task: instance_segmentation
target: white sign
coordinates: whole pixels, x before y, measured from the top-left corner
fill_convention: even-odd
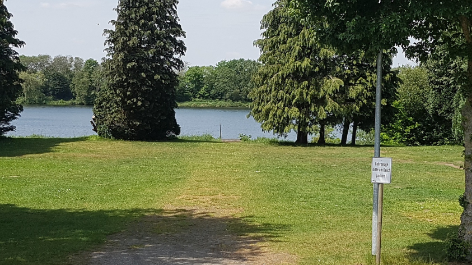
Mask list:
[[[386,184],[390,184],[391,182],[391,169],[392,159],[390,158],[373,158],[372,163],[372,171],[371,182],[373,183]]]

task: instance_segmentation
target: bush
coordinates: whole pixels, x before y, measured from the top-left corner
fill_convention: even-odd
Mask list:
[[[240,140],[246,142],[246,141],[250,141],[251,139],[251,135],[241,134],[239,134],[239,136]]]
[[[371,132],[366,132],[362,130],[357,130],[357,135],[356,143],[362,145],[374,145],[375,143],[375,131],[373,130],[369,131]]]

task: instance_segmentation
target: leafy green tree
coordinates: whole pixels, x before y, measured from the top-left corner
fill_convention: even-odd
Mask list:
[[[46,75],[54,73],[59,74],[63,76],[69,80],[72,80],[74,73],[77,69],[79,70],[81,69],[83,64],[83,60],[80,58],[75,58],[68,56],[62,56],[60,55],[53,58],[52,58],[51,62],[47,65],[43,71],[44,71]]]
[[[306,144],[308,134],[315,133],[320,125],[320,144],[324,141],[324,134],[325,119],[339,107],[332,97],[342,84],[340,80],[331,76],[334,53],[320,46],[316,40],[315,31],[302,24],[300,20],[291,16],[287,7],[287,1],[276,1],[274,9],[263,17],[261,24],[263,38],[256,41],[255,45],[259,47],[261,51],[260,61],[262,65],[254,77],[256,87],[249,95],[253,100],[251,114],[256,121],[260,122],[263,130],[268,131],[272,130],[279,135],[283,135],[293,130],[297,131],[297,143]]]
[[[402,83],[398,90],[398,99],[395,103],[395,106],[398,110],[394,123],[385,126],[386,134],[394,141],[411,145],[428,144],[433,139],[428,139],[427,135],[433,133],[432,123],[434,121],[427,111],[427,103],[432,90],[429,84],[427,70],[423,67],[400,67],[400,76]],[[441,139],[435,139],[436,142]]]
[[[252,77],[260,65],[257,61],[241,59],[237,60],[221,61],[215,66],[197,66],[189,67],[188,70],[180,74],[180,82],[177,91],[177,101],[186,101],[194,99],[227,100],[247,102],[251,100],[248,97],[249,92],[255,87],[252,81]]]
[[[89,105],[93,105],[96,97],[96,92],[99,90],[100,82],[96,79],[98,76],[97,72],[101,71],[99,63],[95,60],[89,58],[85,63],[82,69],[76,72],[73,78],[71,86],[75,99],[78,104]]]
[[[469,258],[472,258],[472,33],[472,7],[468,1],[459,0],[441,1],[422,1],[406,0],[384,1],[359,0],[355,1],[333,0],[290,0],[300,16],[306,18],[312,24],[316,24],[320,29],[318,33],[322,41],[344,51],[350,51],[365,50],[369,55],[373,55],[396,46],[402,46],[411,55],[416,55],[422,60],[426,60],[428,52],[438,47],[442,40],[454,49],[450,51],[459,56],[466,58],[468,66],[466,83],[462,92],[465,102],[462,110],[465,148],[465,160],[464,165],[465,177],[464,210],[461,218],[460,237],[470,244],[471,248]],[[449,38],[445,32],[457,32],[457,38]],[[410,47],[409,37],[413,37],[419,41]]]
[[[456,64],[446,63],[443,57],[439,61],[433,60],[431,56],[425,66],[411,67],[400,67],[400,77],[403,81],[398,90],[398,100],[395,104],[398,110],[394,122],[385,126],[387,135],[396,141],[410,145],[429,145],[451,143],[460,143],[462,139],[455,136],[453,129],[453,120],[458,110],[455,106],[456,97],[460,94],[454,79],[449,74],[464,72],[453,66]]]
[[[352,132],[351,145],[355,145],[357,130],[360,129],[366,132],[373,130],[375,125],[375,93],[374,84],[377,79],[376,71],[372,67],[369,78],[368,77],[369,82],[364,93],[359,96],[364,100],[364,103],[360,105],[358,109],[351,113],[352,123],[353,127]],[[384,124],[390,124],[394,121],[397,110],[394,106],[394,103],[397,98],[397,90],[401,82],[401,80],[398,75],[398,71],[391,68],[391,56],[384,54],[383,66],[382,69],[383,75],[381,91],[382,95],[382,119]]]
[[[335,95],[334,100],[340,105],[340,109],[332,120],[332,127],[341,124],[343,129],[342,131],[341,144],[343,145],[347,144],[347,138],[351,124],[353,124],[351,144],[355,145],[356,135],[358,127],[368,132],[374,127],[375,105],[375,95],[376,67],[375,63],[364,56],[363,52],[355,52],[348,55],[345,54],[338,57],[335,76],[343,81],[343,85]],[[384,53],[386,59],[383,63],[383,67],[384,76],[382,89],[383,95],[383,99],[382,106],[387,117],[393,116],[394,110],[392,106],[396,96],[395,92],[400,81],[397,75],[397,71],[391,70],[391,57],[389,53]]]
[[[201,93],[206,89],[205,86],[207,81],[208,75],[213,68],[207,69],[210,67],[198,66],[188,67],[188,70],[183,73],[180,77],[179,86],[177,89],[177,101],[187,101],[198,98],[202,97]]]
[[[72,87],[71,89],[73,79],[75,74],[80,71],[83,66],[83,59],[77,57],[75,58],[68,56],[55,56],[51,61],[45,68],[43,71],[46,79],[45,85],[43,91],[46,95],[51,97],[54,100],[70,100],[73,98]]]
[[[52,59],[50,55],[46,55],[30,56],[20,55],[20,60],[22,64],[26,67],[28,72],[33,73],[44,72],[45,69],[51,64],[52,60]]]
[[[0,136],[4,135],[7,132],[15,129],[16,128],[9,123],[17,118],[22,110],[22,106],[16,103],[17,98],[21,95],[22,89],[21,84],[21,80],[19,77],[19,72],[25,69],[21,63],[17,52],[12,47],[18,48],[24,45],[25,43],[16,38],[17,32],[10,20],[12,15],[4,4],[3,0],[0,0]]]
[[[56,100],[69,100],[73,98],[72,92],[70,87],[71,85],[71,80],[65,75],[59,72],[53,71],[46,71],[44,75],[45,77],[45,81],[43,89],[43,93],[51,99]]]
[[[463,90],[466,86],[467,82],[467,62],[465,57],[456,56],[450,52],[453,48],[449,47],[445,44],[438,47],[432,52],[423,66],[427,70],[429,83],[431,90],[427,103],[427,110],[434,118],[435,122],[446,126],[442,131],[447,142],[456,143],[463,143],[464,134],[461,126],[462,120],[462,116],[461,111],[464,105],[465,101]]]
[[[165,138],[172,134],[180,134],[180,128],[175,119],[176,95],[176,88],[178,84],[178,71],[185,66],[180,58],[186,51],[184,43],[181,39],[185,34],[178,22],[177,9],[178,0],[121,0],[116,10],[118,14],[117,20],[110,21],[116,29],[105,31],[108,46],[107,50],[109,58],[105,64],[106,85],[99,91],[94,110],[96,117],[98,132],[100,136],[132,140],[152,140]]]
[[[72,89],[73,85],[72,82],[76,75],[83,76],[82,69],[84,67],[84,63],[83,59],[77,57],[63,56],[57,56],[53,58],[49,55],[27,56],[21,55],[20,59],[22,63],[26,68],[28,73],[42,73],[44,80],[41,93],[45,95],[47,100],[69,100],[74,97]],[[32,100],[35,102],[44,102],[44,98],[40,100]],[[35,98],[40,95],[37,92]],[[33,95],[30,90],[28,94]]]
[[[21,102],[27,104],[44,104],[46,100],[46,97],[42,91],[45,82],[45,78],[43,72],[32,73],[26,71],[18,73],[20,78],[23,81],[22,85],[23,89],[23,97]]]
[[[252,76],[257,70],[260,64],[257,62],[252,60],[238,59],[240,60],[220,61],[211,73],[212,74],[211,81],[213,81],[210,92],[210,97],[213,99],[217,99],[237,101],[249,101],[248,94],[254,88],[254,84],[252,81]]]

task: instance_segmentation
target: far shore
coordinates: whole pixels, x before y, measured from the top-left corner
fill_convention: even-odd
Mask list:
[[[178,102],[178,107],[181,108],[232,108],[249,109],[251,102],[238,102],[218,100],[193,100],[195,101]],[[92,105],[86,105],[78,104],[73,100],[68,101],[62,100],[57,101],[50,101],[43,104],[22,104],[25,106],[94,106]]]

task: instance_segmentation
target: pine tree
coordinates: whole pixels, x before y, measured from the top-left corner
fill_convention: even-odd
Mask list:
[[[106,83],[104,88],[99,91],[94,110],[96,117],[98,132],[99,136],[130,140],[154,140],[163,139],[172,134],[178,135],[181,130],[175,119],[175,93],[178,82],[178,77],[177,73],[184,65],[180,57],[187,51],[181,38],[186,36],[178,22],[177,11],[178,0],[120,0],[116,10],[118,14],[117,20],[110,21],[116,29],[105,31],[108,56],[105,66]]]
[[[18,73],[26,68],[20,63],[18,53],[11,48],[14,47],[19,48],[25,43],[15,38],[17,32],[14,28],[10,20],[12,16],[8,11],[2,0],[0,0],[0,136],[4,135],[6,132],[15,130],[15,126],[10,125],[10,122],[18,118],[19,114],[22,110],[22,106],[15,103],[17,98],[21,95],[22,90],[21,81]]]

